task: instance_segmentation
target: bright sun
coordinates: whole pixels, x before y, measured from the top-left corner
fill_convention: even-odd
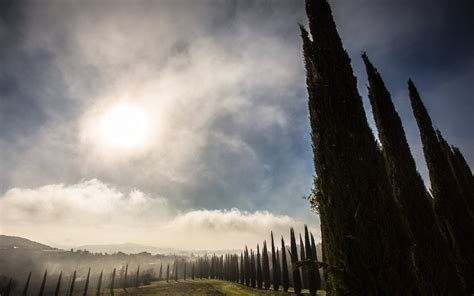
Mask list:
[[[106,110],[99,120],[99,133],[102,141],[109,146],[117,148],[127,149],[138,148],[145,145],[145,144],[150,132],[150,121],[148,115],[145,110],[136,105],[129,103],[119,103]]]

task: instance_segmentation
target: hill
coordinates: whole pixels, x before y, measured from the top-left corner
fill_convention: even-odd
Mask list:
[[[0,235],[0,249],[17,249],[40,250],[53,250],[55,249],[47,245],[32,241],[28,239],[20,237],[3,235]]]

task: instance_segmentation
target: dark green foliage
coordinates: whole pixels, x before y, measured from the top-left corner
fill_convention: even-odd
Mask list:
[[[474,213],[474,178],[471,170],[459,148],[452,146],[451,148],[452,150],[453,168],[459,183],[465,193],[466,201],[469,206],[472,213]]]
[[[279,269],[278,262],[275,250],[273,234],[271,231],[271,238],[272,258],[272,262],[273,282],[273,289],[276,291],[278,291],[280,285],[281,279],[281,270]]]
[[[31,277],[31,272],[29,272],[25,285],[23,290],[22,295],[25,296],[27,295],[30,281]]]
[[[335,295],[349,294],[380,295],[389,292],[395,295],[420,294],[416,285],[417,278],[411,257],[408,230],[400,208],[392,194],[383,158],[368,124],[347,53],[344,49],[336,28],[329,5],[326,0],[306,0],[306,10],[309,20],[309,26],[313,41],[311,41],[307,31],[301,26],[306,70],[315,169],[318,176],[317,187],[320,193],[318,207],[324,230],[324,241],[326,258],[333,271],[326,277]]]
[[[161,262],[160,266],[159,275],[159,280],[162,280],[162,267],[163,267]],[[194,269],[194,265],[193,263],[193,267]]]
[[[138,265],[136,275],[135,283],[135,287],[138,288],[139,284],[139,279],[140,269],[140,265]]]
[[[442,229],[448,237],[453,251],[459,251],[461,258],[459,258],[462,273],[468,292],[474,292],[474,219],[470,211],[466,201],[463,197],[449,162],[448,156],[445,148],[443,151],[443,139],[435,131],[428,113],[415,86],[410,79],[408,84],[410,99],[414,115],[419,128],[425,159],[428,167],[431,184],[431,191],[434,198],[434,208],[441,225]]]
[[[57,296],[59,295],[61,283],[62,275],[62,271],[61,271],[59,276],[58,279],[57,284],[56,286],[54,295]]]
[[[96,291],[96,296],[100,296],[101,292],[102,282],[103,275],[103,271],[102,270],[99,276],[98,283]]]
[[[169,278],[170,272],[169,264],[168,262],[166,273],[166,282],[169,282]]]
[[[243,255],[241,252],[240,261],[240,282],[242,285],[245,284],[245,276],[244,259]]]
[[[301,268],[302,286],[305,290],[306,289],[308,288],[308,267],[305,265],[304,264]],[[300,243],[300,255],[301,261],[305,261],[306,259],[305,247],[301,235],[301,233],[299,237]]]
[[[255,255],[252,249],[250,252],[250,286],[253,288],[257,287],[256,286],[256,268]]]
[[[256,267],[256,281],[257,287],[258,289],[262,289],[263,285],[263,278],[262,273],[261,258],[259,249],[259,245],[257,243],[257,248]]]
[[[126,291],[127,284],[128,268],[128,264],[126,264],[124,276],[123,281],[123,288],[126,293],[127,289]]]
[[[401,205],[404,214],[409,224],[414,243],[414,258],[420,275],[419,286],[430,295],[439,294],[445,295],[450,293],[459,294],[462,290],[462,283],[457,274],[453,259],[447,244],[442,235],[438,226],[431,199],[418,172],[405,135],[401,120],[393,104],[390,94],[386,88],[381,76],[369,60],[366,54],[362,55],[365,64],[369,83],[368,90],[369,98],[378,132],[379,138],[383,148],[383,154],[394,195]]]
[[[287,259],[286,255],[287,251],[285,245],[285,243],[283,237],[281,239],[281,244],[282,244],[281,248],[282,252],[282,286],[284,291],[287,292],[289,288],[289,275],[288,270]]]
[[[83,294],[83,296],[87,296],[88,288],[89,286],[90,272],[91,269],[89,267],[88,271],[85,284]]]
[[[314,281],[314,283],[316,291],[321,288],[321,278],[319,270],[319,268],[317,268],[313,270],[314,275],[313,273],[312,277],[313,276],[312,280]],[[318,262],[319,261],[317,255],[317,253],[316,244],[312,233],[310,234],[311,238],[311,242],[312,256],[312,260],[316,262]]]
[[[308,267],[307,271],[308,281],[308,287],[311,295],[316,295],[317,290],[320,286],[320,280],[319,273],[316,268],[314,268]],[[307,225],[304,226],[305,234],[305,243],[306,259],[310,261],[317,261],[317,258],[315,258],[312,246],[310,240],[310,238],[308,230]]]
[[[290,229],[291,249],[291,257],[293,276],[294,288],[295,294],[299,295],[301,292],[301,280],[300,269],[296,264],[298,261],[298,252],[295,237],[294,230],[292,226]]]
[[[47,271],[46,269],[42,280],[42,281],[39,292],[39,296],[42,296],[43,295],[46,282],[47,276]]]
[[[270,269],[268,253],[266,242],[266,241],[263,242],[262,257],[262,275],[264,283],[264,286],[265,290],[269,290],[271,284],[270,281]]]
[[[13,288],[12,289],[13,285],[13,281],[12,278],[10,278],[3,294],[1,295],[4,296],[9,296]]]
[[[76,276],[76,272],[75,270],[72,276],[71,283],[69,291],[69,296],[72,296],[74,292],[75,284]]]
[[[250,262],[248,250],[246,245],[244,253],[244,261],[245,279],[245,285],[250,286],[250,279],[251,277]]]
[[[114,286],[115,280],[116,270],[114,267],[112,274],[110,288],[110,294],[113,296],[114,294]]]

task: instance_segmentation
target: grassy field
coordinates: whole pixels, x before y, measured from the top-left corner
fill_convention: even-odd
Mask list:
[[[134,288],[129,288],[127,294],[122,289],[116,289],[114,295],[228,295],[232,296],[249,295],[288,295],[288,293],[283,292],[265,291],[253,289],[238,284],[217,280],[209,280],[191,280],[166,283],[165,281],[155,282],[150,285],[138,287],[138,289]],[[325,295],[323,292],[321,295]]]

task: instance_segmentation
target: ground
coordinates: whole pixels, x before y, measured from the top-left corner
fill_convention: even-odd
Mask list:
[[[127,294],[121,289],[116,289],[114,294],[117,295],[174,295],[178,296],[181,295],[228,295],[232,296],[249,295],[288,295],[288,293],[282,292],[267,291],[252,289],[242,285],[225,281],[204,279],[202,280],[190,280],[166,283],[166,281],[154,282],[150,285],[142,286],[137,289],[135,288],[129,288]],[[317,294],[325,295],[321,290]]]

